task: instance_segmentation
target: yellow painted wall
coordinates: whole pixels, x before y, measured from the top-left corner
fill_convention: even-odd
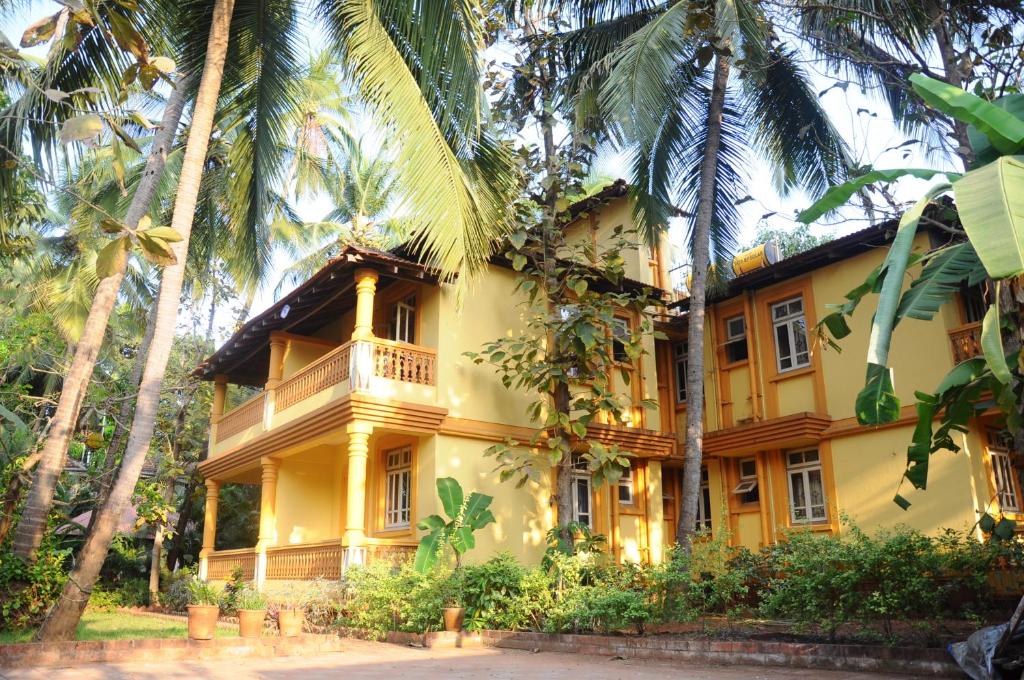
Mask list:
[[[979,464],[982,455],[980,443],[975,434],[961,453],[937,452],[930,457],[928,489],[920,492],[904,482],[899,492],[913,504],[907,512],[901,511],[892,500],[906,464],[906,450],[914,428],[909,425],[870,432],[831,440],[832,457],[837,483],[837,500],[840,511],[847,514],[862,528],[869,529],[884,525],[902,524],[930,533],[944,527],[966,529],[976,521],[973,509],[975,505],[971,487],[972,466]]]
[[[296,340],[289,340],[284,355],[282,378],[286,379],[294,374],[304,367],[331,351],[332,347],[318,343],[308,343]]]
[[[339,537],[343,531],[339,525],[338,504],[339,491],[337,470],[340,452],[329,447],[319,447],[309,452],[284,458],[278,473],[277,510],[277,545],[315,542]]]
[[[553,509],[548,502],[552,493],[549,474],[542,475],[539,483],[531,482],[519,490],[513,482],[501,483],[494,471],[494,458],[483,458],[483,451],[492,443],[483,440],[452,436],[439,435],[433,437],[431,446],[434,459],[434,477],[452,476],[458,480],[466,492],[477,491],[495,497],[491,507],[497,521],[476,533],[477,546],[468,556],[468,562],[480,562],[501,551],[508,551],[525,563],[536,564],[545,550],[545,535],[553,525]],[[422,488],[426,499],[422,506],[424,513],[442,513],[431,478],[429,489]]]

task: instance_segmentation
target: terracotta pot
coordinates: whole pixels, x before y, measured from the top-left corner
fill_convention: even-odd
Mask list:
[[[462,630],[466,609],[463,607],[447,607],[443,609],[443,615],[445,630],[449,632],[458,632]]]
[[[219,607],[215,605],[188,605],[188,638],[196,640],[208,640],[213,638],[215,633],[219,612]]]
[[[301,609],[280,609],[278,615],[278,619],[280,634],[283,637],[293,637],[303,634],[304,614]]]
[[[266,609],[252,610],[245,609],[245,610],[240,609],[238,612],[240,637],[245,638],[260,638],[263,627],[266,614]]]

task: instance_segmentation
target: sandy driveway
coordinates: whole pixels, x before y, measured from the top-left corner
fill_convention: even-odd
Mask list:
[[[683,680],[782,680],[786,679],[851,680],[905,679],[909,676],[893,676],[847,672],[835,672],[742,666],[685,665],[570,654],[542,653],[486,648],[458,649],[423,649],[346,639],[344,652],[317,656],[189,662],[102,664],[62,669],[46,668],[11,669],[0,671],[0,677],[9,680],[181,680],[196,678],[212,678],[218,680],[316,680],[327,678],[348,680],[375,679],[400,680],[479,680],[483,678],[510,680],[663,680],[668,677]]]

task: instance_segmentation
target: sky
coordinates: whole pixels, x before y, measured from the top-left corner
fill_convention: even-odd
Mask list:
[[[821,96],[822,104],[840,133],[847,140],[855,162],[860,166],[871,165],[877,168],[952,166],[940,159],[926,159],[916,144],[902,146],[908,139],[893,123],[884,104],[870,92],[862,92],[855,84],[845,88],[835,87],[836,79],[805,60],[804,64]],[[814,198],[798,191],[786,196],[780,195],[773,186],[771,169],[756,157],[750,165],[746,188],[737,195],[748,194],[753,198],[738,207],[741,220],[739,244],[751,244],[759,225],[786,230],[796,228],[795,214],[812,203]],[[32,21],[58,9],[55,2],[37,0],[0,20],[0,30],[15,44],[24,30]],[[838,236],[866,227],[869,223],[862,210],[850,206],[832,220],[812,225],[812,234]],[[307,221],[318,221],[332,208],[326,197],[319,196],[298,201],[295,207],[300,217]],[[602,155],[594,174],[610,177],[629,177],[623,156],[610,150]],[[929,182],[908,178],[897,182],[892,193],[899,202],[910,202],[920,195]],[[673,245],[675,266],[685,265],[685,225],[679,220],[669,228],[670,239]],[[277,279],[275,275],[258,293],[252,311],[256,313],[273,303]],[[282,272],[291,260],[281,252],[275,259],[275,268]],[[319,35],[311,31],[307,50],[319,49]],[[675,272],[674,280],[683,281],[685,268]],[[34,48],[33,53],[43,52],[42,48]]]

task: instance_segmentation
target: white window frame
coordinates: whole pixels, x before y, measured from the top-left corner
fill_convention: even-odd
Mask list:
[[[700,490],[698,498],[696,519],[695,526],[696,531],[704,530],[708,531],[712,530],[712,521],[710,491],[709,474],[707,466],[701,466],[701,481]]]
[[[756,468],[756,458],[745,458],[740,460],[738,465],[739,473],[739,481],[732,493],[738,495],[743,495],[754,491],[758,486],[758,480]],[[754,470],[753,474],[745,474],[743,470],[744,464],[748,462],[754,464]]]
[[[724,319],[725,331],[725,340],[723,346],[726,363],[730,365],[739,363],[749,359],[749,350],[747,346],[746,323],[744,313]],[[728,354],[728,349],[730,345],[742,342],[744,349],[748,351],[748,356],[734,361],[729,359]],[[740,322],[740,328],[737,332],[733,326],[736,321]]]
[[[820,452],[816,449],[784,451],[787,473],[787,492],[789,497],[790,517],[792,525],[819,524],[828,522],[828,502],[825,481]],[[817,471],[821,492],[821,501],[820,505],[812,503],[812,494],[811,473]],[[797,507],[795,495],[793,491],[793,480],[797,477],[801,477],[804,491],[804,505]],[[803,510],[806,516],[802,519],[797,517],[797,510]],[[821,508],[821,516],[815,517],[814,512],[816,508]]]
[[[1015,475],[1009,450],[1003,443],[1003,433],[995,430],[988,430],[988,450],[994,477],[998,502],[1001,511],[1019,512],[1021,507],[1017,488],[1014,482]]]
[[[773,336],[778,372],[783,373],[810,366],[810,342],[808,337],[804,302],[801,294],[791,298],[770,305],[770,314],[772,321]],[[779,328],[784,328],[789,342],[790,355],[783,357],[778,339]],[[805,351],[798,353],[796,340],[798,332],[802,334],[804,339]],[[799,302],[800,308],[798,312],[789,311],[788,307]],[[787,308],[785,314],[776,318],[776,310],[783,307]],[[791,360],[791,365],[783,367],[783,359]]]
[[[686,378],[688,363],[688,342],[684,340],[673,344],[673,364],[675,372],[676,384],[676,397],[677,403],[686,403]]]
[[[623,505],[633,505],[635,501],[634,484],[634,478],[632,466],[630,464],[624,471],[618,482],[617,488],[618,498],[618,502]]]
[[[413,454],[411,445],[407,445],[387,450],[383,454],[385,466],[385,500],[384,529],[389,530],[409,528],[411,524],[412,464]]]
[[[571,495],[572,505],[572,521],[580,523],[594,530],[594,516],[592,475],[587,465],[587,460],[578,454],[573,456]],[[579,489],[583,485],[587,491],[585,495],[587,511],[581,513]]]
[[[392,310],[391,326],[390,330],[391,340],[411,344],[415,344],[416,295],[410,295],[395,303]]]

